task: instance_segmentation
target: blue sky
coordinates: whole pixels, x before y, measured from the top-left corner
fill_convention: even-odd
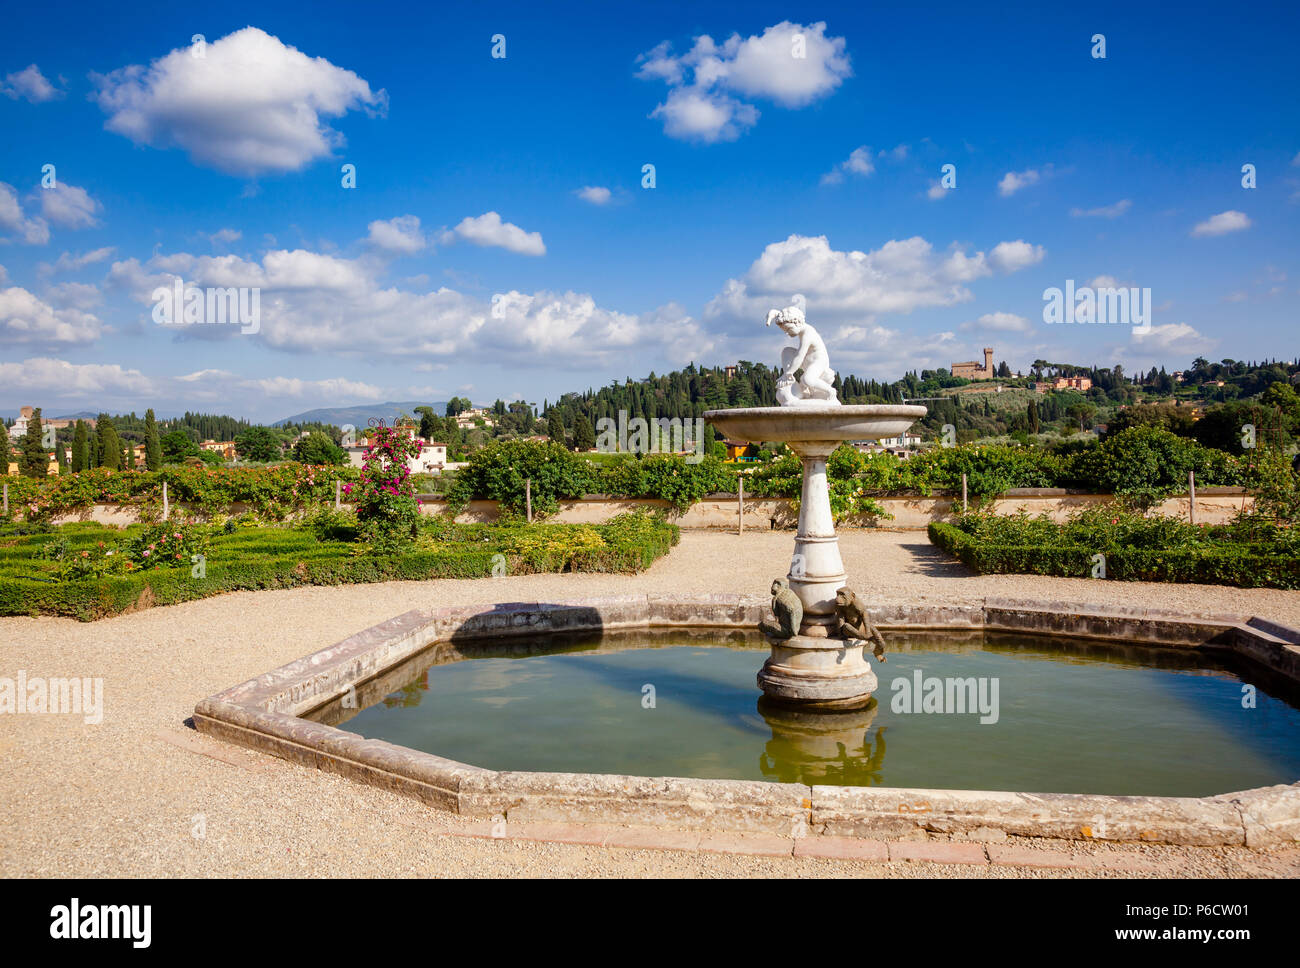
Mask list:
[[[204,10],[173,5],[10,7],[0,48],[0,409],[218,411],[269,421],[310,407],[392,399],[542,399],[689,362],[776,361],[782,342],[763,315],[801,295],[839,370],[884,379],[977,356],[985,344],[1017,368],[1037,359],[1180,370],[1193,359],[1295,357],[1300,269],[1300,75],[1295,4],[1189,6],[1088,4],[1070,12],[1027,5],[916,5],[548,4],[446,5],[227,3]],[[1123,325],[1045,325],[1043,290],[1069,281],[1151,289],[1150,332]],[[179,278],[185,286],[258,289],[257,333],[228,325],[158,325],[153,292]],[[343,164],[356,165],[356,188],[341,186]],[[955,166],[956,188],[940,186],[942,165]],[[1242,187],[1242,165],[1255,165],[1256,188]],[[1105,35],[1106,58],[1093,57],[1096,33]],[[505,35],[505,57],[492,57],[495,34]],[[42,166],[53,164],[54,186],[42,188]],[[643,165],[654,165],[655,187],[643,187]]]

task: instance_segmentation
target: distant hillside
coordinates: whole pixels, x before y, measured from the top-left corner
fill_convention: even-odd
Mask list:
[[[338,426],[350,424],[356,427],[364,427],[371,418],[380,418],[390,424],[403,413],[414,416],[416,407],[430,406],[439,417],[445,413],[446,401],[409,401],[359,405],[348,407],[318,408],[281,419],[270,425],[278,427],[290,423],[323,423]]]

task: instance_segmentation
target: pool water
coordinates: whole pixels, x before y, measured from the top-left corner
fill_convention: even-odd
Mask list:
[[[309,716],[360,734],[491,769],[748,779],[844,785],[1146,795],[1204,796],[1300,779],[1300,712],[1286,688],[1263,680],[1264,673],[1223,653],[976,632],[887,634],[888,662],[873,666],[880,681],[873,705],[853,713],[811,713],[767,704],[754,681],[768,651],[759,638],[743,633],[699,630],[435,646],[358,689],[360,710],[333,703]]]

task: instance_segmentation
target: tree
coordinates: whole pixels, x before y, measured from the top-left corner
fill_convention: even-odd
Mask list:
[[[473,409],[473,404],[468,398],[460,397],[454,397],[446,403],[446,416],[450,417],[454,417],[467,410]]]
[[[75,473],[89,469],[90,464],[88,454],[88,437],[87,426],[83,420],[79,419],[75,423],[72,452],[71,470]]]
[[[552,411],[548,419],[548,435],[550,439],[562,445],[567,446],[567,440],[563,421],[558,411]]]
[[[438,439],[441,426],[441,419],[435,413],[432,407],[426,406],[415,407],[415,412],[421,416],[419,436],[428,441],[434,441]]]
[[[145,465],[147,470],[155,471],[161,468],[163,460],[163,454],[157,425],[154,410],[151,408],[146,411],[145,420]]]
[[[1078,423],[1080,431],[1089,429],[1096,414],[1096,407],[1088,403],[1075,403],[1068,407],[1066,413],[1071,420]]]
[[[42,412],[41,408],[36,408],[28,422],[26,431],[22,440],[19,466],[20,474],[30,477],[43,478],[47,476],[49,464],[49,454],[43,442]]]
[[[312,431],[307,437],[299,439],[293,447],[293,458],[301,463],[319,465],[339,465],[348,463],[347,451],[337,445],[328,435],[321,431]]]
[[[245,461],[269,462],[281,459],[282,451],[280,439],[271,429],[264,426],[252,426],[235,437],[236,452]]]
[[[11,446],[7,429],[2,421],[0,421],[0,475],[6,475],[8,472],[8,467],[11,455]]]
[[[107,414],[102,414],[97,420],[96,430],[97,438],[98,465],[112,470],[120,470],[122,459],[122,444],[114,424]]]
[[[166,463],[182,463],[188,458],[200,456],[200,448],[185,430],[177,429],[162,436],[159,442],[160,460]]]
[[[1027,429],[1030,434],[1038,434],[1040,431],[1040,425],[1038,407],[1036,401],[1031,399],[1028,403],[1027,408]]]
[[[584,452],[594,449],[595,445],[595,436],[593,427],[589,419],[584,415],[579,415],[576,419],[574,425],[574,442],[573,446],[575,451]]]

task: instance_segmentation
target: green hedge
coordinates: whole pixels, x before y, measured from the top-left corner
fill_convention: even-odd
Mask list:
[[[1227,546],[1167,549],[1112,548],[1104,551],[1106,578],[1113,580],[1208,584],[1289,589],[1300,589],[1300,559],[1290,555],[1261,553],[1247,544]],[[930,523],[928,532],[931,543],[947,551],[981,574],[1035,574],[1068,577],[1092,577],[1097,547],[989,544],[948,523]]]
[[[405,580],[487,577],[504,558],[505,575],[568,571],[628,573],[642,571],[678,543],[681,531],[674,525],[644,516],[631,515],[602,526],[542,525],[508,528],[485,525],[457,526],[447,549],[429,550],[417,547],[397,557],[375,557],[353,543],[320,541],[308,531],[263,527],[213,537],[203,578],[192,577],[189,565],[78,581],[40,580],[46,563],[34,557],[40,547],[62,535],[72,551],[78,551],[123,533],[98,524],[70,524],[50,533],[25,536],[0,536],[0,615],[57,615],[88,621],[139,608],[180,603],[233,591]],[[595,534],[605,543],[597,547],[569,547],[569,538]],[[541,540],[524,553],[510,551],[524,534]]]

